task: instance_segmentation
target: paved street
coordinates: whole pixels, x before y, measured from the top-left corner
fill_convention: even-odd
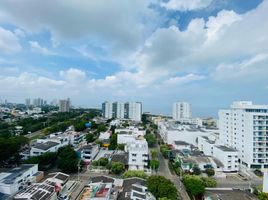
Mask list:
[[[157,143],[158,159],[160,163],[159,167],[158,174],[159,175],[166,177],[166,178],[171,180],[175,185],[179,192],[181,196],[182,200],[190,200],[190,199],[184,187],[184,186],[177,175],[175,175],[171,174],[171,173],[168,166],[168,160],[164,159],[160,151],[160,148],[158,144]]]

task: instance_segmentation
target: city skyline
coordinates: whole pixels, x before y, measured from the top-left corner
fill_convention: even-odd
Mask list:
[[[60,99],[71,98],[74,106],[97,107],[105,100],[112,101],[138,101],[143,102],[144,112],[170,114],[172,110],[172,103],[179,101],[185,101],[192,103],[193,116],[217,116],[218,109],[228,107],[234,100],[248,100],[260,104],[267,104],[267,97],[268,85],[266,78],[268,71],[268,51],[267,47],[268,37],[268,29],[264,21],[268,7],[268,1],[220,1],[216,0],[188,1],[133,1],[128,3],[109,1],[88,2],[82,0],[80,5],[73,2],[37,2],[29,0],[23,3],[8,1],[0,2],[0,83],[2,87],[0,93],[0,99],[7,99],[12,102],[25,102],[26,98]]]

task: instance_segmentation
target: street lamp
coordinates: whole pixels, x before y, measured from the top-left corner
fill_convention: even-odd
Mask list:
[[[79,183],[79,173],[81,160],[80,158],[77,165],[78,169],[77,180]]]

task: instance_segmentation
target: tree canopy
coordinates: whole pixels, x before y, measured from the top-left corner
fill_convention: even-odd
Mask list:
[[[169,180],[162,176],[150,176],[147,180],[148,189],[157,199],[166,197],[168,199],[173,200],[177,200],[179,199],[178,194],[178,192],[174,184]]]
[[[199,176],[195,175],[185,175],[183,178],[183,182],[186,189],[189,195],[190,195],[194,197],[201,195],[205,192],[205,185],[204,183]]]
[[[70,146],[64,146],[66,147],[61,147],[58,151],[58,166],[63,172],[72,173],[77,171],[78,167],[78,157],[76,153],[72,147]]]

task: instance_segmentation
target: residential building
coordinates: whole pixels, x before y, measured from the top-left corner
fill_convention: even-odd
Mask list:
[[[241,163],[245,166],[249,168],[259,168],[261,169],[268,168],[268,127],[268,105],[255,105],[250,101],[238,101],[233,103],[229,109],[219,110],[219,121],[220,139],[222,143],[235,149],[238,150],[238,157]]]
[[[173,110],[172,115],[173,113],[173,118],[174,120],[178,120],[182,118],[190,118],[192,117],[191,112],[191,105],[187,102],[177,102],[173,103]]]
[[[81,160],[82,160],[87,163],[89,163],[95,158],[99,151],[99,146],[95,144],[90,144],[83,146],[79,151],[81,155]]]
[[[102,109],[103,117],[108,119],[112,118],[123,119],[129,119],[135,121],[141,121],[142,109],[142,104],[139,102],[133,102],[121,103],[117,102],[111,103],[107,101],[106,100],[103,104],[102,102]]]
[[[220,145],[215,145],[213,149],[213,155],[214,157],[219,159],[223,164],[223,171],[226,172],[235,172],[239,171],[238,155],[238,151],[232,148]]]
[[[141,121],[142,109],[142,103],[140,102],[127,102],[125,105],[125,110],[126,108],[125,115],[126,113],[126,118],[129,119],[136,121]]]
[[[102,102],[102,109],[103,117],[108,119],[113,118],[113,107],[111,103],[107,101],[106,100],[103,104]]]
[[[120,119],[124,119],[124,113],[125,115],[124,107],[124,103],[116,102],[115,101],[112,105],[112,112],[113,118]]]
[[[69,98],[65,100],[59,100],[59,112],[69,112],[70,110],[70,99]]]
[[[147,141],[143,138],[136,138],[135,141],[130,142],[125,145],[125,151],[128,152],[128,165],[130,170],[145,170],[147,167],[148,169],[148,164],[149,154],[148,145]]]
[[[43,99],[41,98],[36,98],[38,99],[33,99],[33,105],[37,107],[42,107],[43,105]]]
[[[25,104],[28,108],[31,104],[31,100],[32,99],[28,98],[26,99],[25,100]]]
[[[199,150],[203,152],[205,155],[214,157],[216,159],[222,163],[222,165],[221,170],[225,172],[235,172],[239,171],[238,155],[238,151],[232,148],[225,146],[217,144],[220,141],[216,141],[214,137],[214,139],[210,137],[211,138],[204,136],[199,136],[198,139],[198,146]]]
[[[183,151],[184,150],[191,151],[192,147],[192,145],[184,141],[174,141],[173,146],[175,150],[179,150]]]
[[[158,130],[160,135],[164,142],[170,145],[173,145],[175,140],[176,141],[180,140],[186,142],[195,146],[197,146],[197,140],[198,136],[208,136],[212,134],[217,134],[217,130],[210,130],[190,125],[183,125],[179,124],[174,121],[170,120],[163,120],[159,122],[158,123]]]
[[[24,190],[23,190],[16,194],[13,198],[15,200],[23,200],[27,199],[32,200],[53,200],[57,199],[57,191],[60,191],[66,187],[66,183],[67,183],[69,179],[69,175],[60,172],[56,172],[56,173],[49,174],[47,179],[43,182],[30,185]]]
[[[38,165],[36,164],[24,164],[20,166],[15,168],[7,172],[4,172],[0,173],[0,193],[6,194],[9,195],[13,195],[19,191],[25,188],[30,184],[36,181],[36,177],[38,173]]]
[[[139,178],[126,178],[128,179],[124,179],[122,187],[124,189],[120,193],[118,197],[118,200],[156,200],[156,199],[149,191],[148,193],[148,189],[146,185],[146,180]]]
[[[32,146],[30,152],[30,156],[38,156],[43,154],[47,152],[57,152],[57,151],[62,145],[60,143],[49,141],[42,143],[37,143]]]

